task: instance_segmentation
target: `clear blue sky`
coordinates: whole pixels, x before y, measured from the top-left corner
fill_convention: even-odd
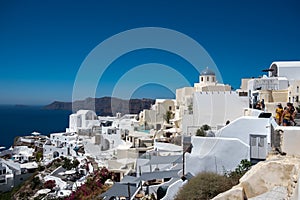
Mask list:
[[[256,77],[262,74],[261,70],[269,67],[272,61],[279,60],[300,60],[300,5],[299,0],[291,1],[267,1],[263,2],[254,0],[244,1],[219,0],[169,1],[105,1],[21,1],[1,0],[0,5],[0,104],[47,104],[55,100],[64,101],[71,101],[73,85],[79,67],[89,52],[101,42],[113,35],[126,30],[141,27],[162,27],[172,29],[183,33],[194,39],[205,48],[215,62],[222,76],[224,83],[230,84],[235,88],[240,87],[240,78],[251,77]],[[161,63],[178,69],[186,67],[188,63],[167,52],[148,50],[129,53],[114,62],[114,66],[123,65],[128,70],[134,65],[153,62]],[[158,98],[175,97],[170,90],[153,85],[147,85],[137,90],[134,97],[147,97]],[[112,66],[106,71],[106,76],[101,79],[101,83],[106,89],[96,93],[98,97],[110,95],[114,84],[123,72]],[[198,81],[198,74],[190,70],[189,82]]]

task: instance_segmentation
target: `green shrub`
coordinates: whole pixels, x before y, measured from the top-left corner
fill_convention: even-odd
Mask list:
[[[206,131],[211,130],[211,127],[209,125],[205,124],[203,125],[202,126],[202,127],[196,131],[196,136],[205,137],[206,135]]]
[[[175,199],[178,200],[184,200],[188,199],[199,200],[206,200],[211,199],[221,193],[228,190],[234,186],[235,185],[229,177],[210,172],[202,172],[204,173],[200,173],[189,181],[186,185],[185,184],[181,190],[180,190]]]

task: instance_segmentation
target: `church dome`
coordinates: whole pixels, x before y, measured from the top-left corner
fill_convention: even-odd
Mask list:
[[[207,67],[207,68],[202,71],[200,75],[203,76],[211,76],[209,75],[215,76],[215,72],[211,70]]]

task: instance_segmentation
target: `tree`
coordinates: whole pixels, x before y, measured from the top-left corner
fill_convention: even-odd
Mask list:
[[[72,169],[73,167],[72,163],[70,159],[64,157],[64,159],[63,157],[64,162],[62,166],[64,168],[68,170]]]
[[[38,151],[35,156],[37,162],[40,162],[43,158],[43,153],[40,151]]]
[[[164,120],[169,124],[170,123],[170,119],[172,119],[173,115],[172,117],[172,112],[171,111],[167,111],[165,115],[164,116]]]
[[[192,114],[193,108],[193,104],[190,104],[188,107],[189,114]]]
[[[72,162],[72,168],[77,168],[79,166],[80,162],[76,159],[75,158]]]

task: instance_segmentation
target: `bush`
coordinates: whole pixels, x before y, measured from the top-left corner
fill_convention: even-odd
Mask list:
[[[196,135],[196,136],[205,137],[206,135],[206,131],[211,130],[211,127],[209,125],[205,124],[204,125],[203,124],[201,128],[197,130]]]
[[[42,183],[39,178],[38,176],[37,176],[33,178],[31,182],[31,188],[34,189],[39,188],[42,184]]]
[[[206,132],[202,129],[198,129],[196,133],[196,136],[205,137],[206,136]]]
[[[52,190],[56,185],[55,180],[49,180],[44,183],[44,188],[47,188]]]
[[[251,167],[252,163],[246,159],[243,160],[241,160],[240,164],[237,166],[235,170],[231,172],[227,172],[225,171],[224,175],[232,179],[232,181],[236,182],[237,184],[239,180]]]
[[[184,200],[189,199],[200,200],[204,200],[211,199],[221,193],[228,190],[234,186],[235,185],[229,177],[209,172],[204,172],[199,174],[193,178],[185,185],[183,187],[176,196],[175,200]]]
[[[104,184],[107,179],[112,179],[113,174],[110,172],[109,172],[107,168],[104,167],[95,171],[94,171],[93,175],[89,176],[87,179],[86,183],[82,185],[74,192],[68,197],[64,200],[74,200],[81,199],[90,200],[97,199],[95,198],[104,192],[109,188]]]
[[[39,162],[43,159],[43,153],[40,151],[38,151],[35,156],[36,157],[36,161]]]

